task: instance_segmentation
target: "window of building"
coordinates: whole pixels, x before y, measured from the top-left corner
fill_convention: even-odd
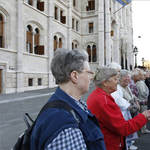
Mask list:
[[[61,9],[60,14],[60,22],[64,24],[66,23],[66,16],[63,16],[63,11]]]
[[[88,6],[86,6],[86,10],[88,11],[95,10],[95,0],[92,0],[88,1]]]
[[[58,9],[55,5],[55,15],[54,17],[57,21],[58,19]]]
[[[96,45],[93,45],[92,48],[92,62],[96,62],[97,60],[97,58],[96,55],[97,57],[96,52]]]
[[[96,62],[97,60],[96,46],[95,44],[93,45],[88,45],[87,48],[87,52],[89,56],[89,62]],[[92,50],[91,48],[92,46]]]
[[[54,38],[54,51],[58,48],[62,48],[63,46],[63,38],[59,35],[55,35]]]
[[[72,29],[74,29],[74,18],[72,18]]]
[[[89,23],[89,33],[93,33],[93,23]]]
[[[75,48],[77,48],[77,44],[75,44]]]
[[[76,31],[78,31],[78,21],[76,21]]]
[[[42,79],[40,78],[38,78],[38,86],[41,86],[42,84]]]
[[[28,0],[27,3],[32,6],[33,6],[33,1],[32,0]]]
[[[36,54],[40,53],[38,51],[40,50],[38,49],[39,43],[39,29],[37,28],[35,29],[34,40],[34,53]]]
[[[29,24],[27,27],[26,34],[27,35],[26,40],[26,48],[27,52],[32,53],[33,51],[32,44],[33,46],[32,32],[32,28]]]
[[[72,43],[72,51],[74,48],[74,43]]]
[[[35,1],[37,2],[37,9],[41,11],[44,11],[44,2],[42,2],[39,0]]]
[[[57,48],[57,36],[54,36],[54,52]]]
[[[59,48],[63,47],[62,46],[62,38],[59,38]]]
[[[91,46],[89,44],[87,47],[87,52],[89,56],[89,62],[91,62]]]
[[[28,81],[28,86],[33,86],[33,78],[29,78]]]
[[[114,32],[115,31],[111,30],[111,36],[114,36]]]
[[[76,0],[73,0],[73,6],[76,7]]]
[[[0,12],[0,47],[3,48],[4,48],[4,34],[3,36],[4,31],[3,33],[4,29],[3,16]]]
[[[40,45],[40,31],[37,27],[33,33],[33,29],[31,25],[29,25],[27,26],[26,37],[27,35],[26,40],[26,51],[30,53],[33,53],[39,55],[44,55],[44,45]]]

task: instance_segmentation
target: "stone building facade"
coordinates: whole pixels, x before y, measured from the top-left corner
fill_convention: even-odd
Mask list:
[[[50,65],[55,49],[63,47],[71,50],[75,48],[82,49],[86,49],[89,55],[89,59],[91,70],[95,71],[98,66],[103,66],[108,63],[114,61],[119,63],[122,67],[130,70],[133,65],[133,52],[132,54],[133,44],[132,11],[132,5],[131,3],[122,8],[122,5],[113,0],[8,0],[0,0],[0,93],[12,93],[57,86],[56,85],[50,69]]]

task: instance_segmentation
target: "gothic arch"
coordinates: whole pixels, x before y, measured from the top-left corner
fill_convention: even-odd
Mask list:
[[[44,29],[41,24],[34,20],[29,20],[26,22],[26,26],[29,24],[34,24],[39,27],[39,28],[42,32]]]
[[[12,36],[9,36],[11,32],[11,27],[10,29],[11,24],[10,19],[10,15],[6,9],[4,9],[1,5],[0,8],[0,12],[3,16],[4,27],[3,28],[3,33],[4,37],[3,35],[4,41],[4,45],[3,43],[4,48],[9,48],[11,44],[11,40],[10,37]]]

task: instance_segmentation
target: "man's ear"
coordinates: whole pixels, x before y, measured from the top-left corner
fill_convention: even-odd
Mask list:
[[[70,75],[70,78],[73,83],[76,83],[78,79],[78,72],[76,71],[72,71]]]

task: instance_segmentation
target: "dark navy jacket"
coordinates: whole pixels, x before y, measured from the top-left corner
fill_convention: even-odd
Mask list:
[[[68,112],[62,109],[55,108],[51,108],[44,111],[40,116],[37,121],[35,126],[34,127],[31,137],[30,149],[33,150],[42,150],[46,148],[58,135],[62,130],[72,127],[73,128],[79,128],[83,134],[84,139],[88,150],[106,150],[106,149],[103,136],[99,127],[99,124],[95,116],[90,113],[89,114],[82,109],[72,98],[59,88],[57,88],[55,92],[49,100],[49,101],[54,100],[62,100],[68,103],[75,111],[77,118],[79,118],[80,122],[78,125],[77,122],[73,116]]]

